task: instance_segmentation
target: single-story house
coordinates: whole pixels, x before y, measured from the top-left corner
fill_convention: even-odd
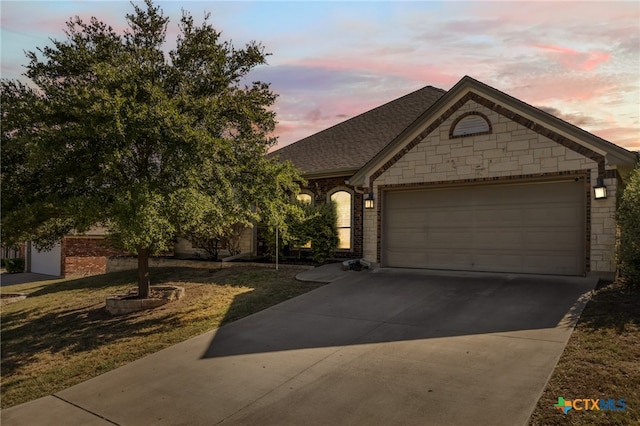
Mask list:
[[[302,171],[308,183],[299,197],[312,202],[337,201],[339,211],[338,228],[340,241],[336,257],[361,258],[379,267],[572,275],[611,275],[616,269],[616,196],[638,159],[638,155],[467,76],[448,91],[428,86],[275,151],[280,160],[289,160]]]

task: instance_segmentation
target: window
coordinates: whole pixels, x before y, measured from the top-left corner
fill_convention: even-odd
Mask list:
[[[464,137],[465,136],[480,134],[487,134],[491,133],[491,125],[487,117],[478,112],[469,112],[460,116],[452,125],[450,131],[450,138]]]
[[[301,202],[305,204],[312,205],[313,203],[313,199],[311,195],[307,193],[301,193],[297,195],[296,199]],[[293,246],[296,248],[311,248],[311,243],[310,241],[300,246]]]
[[[310,194],[302,193],[301,193],[297,195],[297,200],[302,202],[306,204],[312,204],[312,198]]]
[[[337,191],[331,195],[330,200],[336,203],[337,211],[337,227],[339,240],[338,249],[351,249],[351,238],[352,216],[352,195],[346,191]]]

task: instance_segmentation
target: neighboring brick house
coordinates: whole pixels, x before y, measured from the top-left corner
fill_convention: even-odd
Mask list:
[[[32,244],[27,244],[26,255],[27,262],[26,269],[31,272],[55,276],[87,276],[108,273],[108,259],[113,257],[134,256],[134,254],[110,247],[106,239],[107,230],[100,228],[93,228],[85,234],[79,235],[68,235],[63,238],[49,250],[40,251]],[[188,239],[178,238],[171,251],[162,254],[162,257],[171,256],[180,259],[207,259],[208,255],[203,249],[197,247]],[[255,254],[255,228],[247,228],[242,234],[239,243],[241,253]],[[221,247],[220,258],[230,255],[226,247]]]
[[[349,218],[344,220],[338,257],[363,258],[377,266],[453,270],[574,275],[611,275],[616,269],[616,194],[637,161],[639,156],[469,77],[465,77],[448,92],[431,87],[424,88],[292,144],[273,153],[282,160],[288,160],[301,169],[309,184],[301,191],[312,200],[324,202],[339,194]],[[372,208],[363,208],[367,198]]]
[[[27,271],[56,276],[83,276],[103,274],[107,272],[107,259],[110,257],[131,255],[129,253],[115,249],[108,245],[105,237],[106,231],[100,228],[94,228],[83,235],[68,235],[63,238],[49,250],[43,251],[38,250],[33,244],[29,244],[27,250]]]
[[[61,249],[62,256],[61,260],[63,276],[78,275],[86,276],[91,275],[103,274],[107,272],[107,258],[131,254],[111,247],[107,244],[104,236],[68,236],[63,239]]]

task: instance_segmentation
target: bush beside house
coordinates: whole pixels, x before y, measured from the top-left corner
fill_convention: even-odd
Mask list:
[[[313,205],[308,204],[304,205],[305,218],[294,226],[293,233],[297,237],[299,245],[304,244],[310,244],[309,248],[312,260],[317,263],[322,263],[333,256],[339,241],[336,225],[337,221],[336,203],[325,203],[327,204]]]
[[[333,202],[313,205],[300,202],[298,214],[289,214],[285,221],[286,226],[278,230],[278,253],[281,258],[298,259],[310,259],[316,263],[323,263],[334,256],[339,239],[336,225],[337,221],[336,207]],[[274,258],[276,253],[276,235],[275,230],[270,230],[261,225],[258,232],[261,238],[267,255]]]
[[[640,169],[638,166],[632,173],[631,177],[622,194],[618,211],[618,221],[620,229],[619,264],[621,277],[628,283],[634,285],[640,285]]]
[[[19,273],[24,272],[25,267],[25,263],[24,258],[7,258],[3,260],[3,265],[8,273]]]

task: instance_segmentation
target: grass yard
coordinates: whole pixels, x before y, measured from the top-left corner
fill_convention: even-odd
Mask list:
[[[3,293],[28,292],[29,298],[2,306],[1,319],[1,407],[5,408],[51,394],[101,374],[169,346],[319,287],[324,284],[295,281],[295,276],[301,269],[284,266],[278,271],[265,267],[239,266],[217,270],[186,268],[151,268],[151,283],[185,286],[186,296],[179,301],[170,303],[154,310],[114,318],[105,310],[105,299],[107,295],[121,294],[136,286],[136,271],[128,271],[78,279],[44,281],[0,288]]]
[[[531,425],[621,425],[640,424],[640,287],[633,289],[614,283],[598,289],[586,307],[540,400],[531,418]],[[553,407],[558,401],[558,397],[562,397],[566,400],[583,399],[625,399],[626,411],[580,411],[572,409],[565,415]]]

